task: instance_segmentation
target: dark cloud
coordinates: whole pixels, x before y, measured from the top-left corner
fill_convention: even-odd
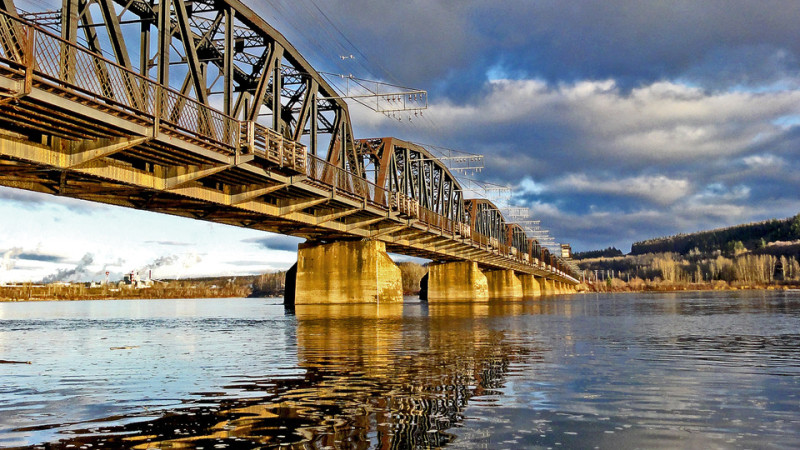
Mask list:
[[[488,72],[505,73],[514,78],[538,77],[556,83],[580,80],[613,78],[626,87],[684,76],[713,86],[756,85],[774,81],[797,71],[800,46],[795,31],[800,12],[793,0],[759,1],[732,0],[649,2],[630,0],[586,1],[543,1],[513,0],[497,3],[481,1],[417,1],[394,3],[389,8],[384,2],[340,0],[321,4],[322,8],[344,32],[360,53],[335,33],[325,34],[325,29],[316,32],[321,36],[304,45],[324,55],[327,47],[331,53],[356,53],[357,61],[349,61],[351,74],[365,66],[382,68],[403,82],[433,90],[438,94],[466,99],[486,80]]]
[[[145,243],[150,244],[154,244],[168,246],[190,246],[195,244],[184,242],[173,241],[153,240],[147,240],[149,241],[145,241]]]
[[[50,200],[50,198],[45,194],[2,186],[0,186],[0,200],[11,202],[32,207],[35,207]]]
[[[58,255],[46,254],[42,253],[30,252],[23,252],[18,255],[19,260],[25,260],[45,262],[58,263],[64,262],[68,258]]]
[[[0,270],[10,270],[14,269],[21,270],[27,269],[33,267],[39,268],[39,265],[24,264],[31,261],[51,263],[65,263],[68,259],[62,256],[44,253],[37,251],[25,251],[20,247],[15,247],[10,249],[0,250],[0,255],[2,255],[2,259],[0,259]]]
[[[243,242],[256,244],[263,249],[293,252],[297,252],[298,244],[304,240],[302,239],[291,236],[277,235],[273,235],[260,238],[252,238],[244,239]]]

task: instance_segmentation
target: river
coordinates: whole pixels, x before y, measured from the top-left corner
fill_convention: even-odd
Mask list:
[[[409,297],[404,305],[308,307],[286,312],[279,299],[197,299],[0,303],[0,359],[31,364],[0,364],[0,447],[69,448],[255,448],[286,445],[290,448],[398,448],[421,447],[477,448],[800,448],[800,292],[742,291],[666,294],[615,294],[560,296],[525,302],[489,304],[426,304]]]

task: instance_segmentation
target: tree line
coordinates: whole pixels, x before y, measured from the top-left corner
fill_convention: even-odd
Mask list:
[[[576,260],[596,258],[610,258],[619,256],[623,256],[623,252],[616,248],[611,246],[605,249],[580,252],[577,252],[572,255],[572,258]]]

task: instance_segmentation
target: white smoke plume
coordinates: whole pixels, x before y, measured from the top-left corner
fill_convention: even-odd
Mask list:
[[[159,268],[171,265],[178,261],[179,257],[176,255],[171,255],[167,256],[161,256],[157,258],[151,262],[145,265],[138,269],[138,273],[143,277],[148,275],[150,271],[154,271]]]
[[[0,269],[5,271],[13,269],[16,266],[17,256],[21,254],[23,249],[19,247],[15,247],[9,250],[8,250],[3,253],[2,261],[0,261]]]
[[[62,281],[75,281],[78,277],[86,275],[88,266],[93,262],[94,256],[90,253],[86,253],[76,265],[73,269],[60,269],[56,272],[43,278],[41,283],[45,284]]]
[[[201,262],[202,262],[203,258],[199,255],[195,253],[190,253],[185,255],[182,262],[184,269],[187,269]]]

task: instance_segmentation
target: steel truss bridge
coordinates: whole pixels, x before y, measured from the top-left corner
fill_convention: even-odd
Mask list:
[[[462,187],[444,163],[421,146],[393,138],[354,139],[346,102],[283,36],[238,0],[63,0],[61,11],[24,13],[10,0],[0,0],[0,185],[297,236],[321,242],[352,239],[373,239],[385,242],[388,251],[440,261],[475,261],[485,269],[508,269],[573,284],[578,282],[568,266],[515,224],[507,223],[497,207],[486,199],[464,199]]]

